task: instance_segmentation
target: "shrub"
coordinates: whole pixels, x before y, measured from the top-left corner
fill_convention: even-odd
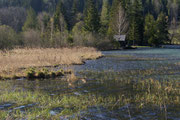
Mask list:
[[[38,48],[36,47],[41,47],[43,45],[43,41],[41,40],[40,33],[41,32],[37,31],[30,29],[30,30],[23,32],[24,44],[26,47],[36,48],[34,47]]]
[[[44,72],[40,71],[37,72],[37,77],[40,78],[45,78],[45,76],[46,76]]]
[[[67,40],[68,36],[69,36],[67,31],[63,32],[56,32],[54,35],[54,37],[51,41],[51,46],[54,47],[58,48],[59,47],[65,47],[69,46]]]
[[[72,36],[70,34],[67,39],[67,42],[70,44],[74,43],[72,42],[74,41]]]
[[[34,68],[30,68],[26,71],[26,75],[28,79],[32,79],[36,77],[35,76],[36,73]]]
[[[13,48],[13,46],[17,45],[18,41],[17,39],[17,35],[15,31],[10,27],[5,25],[1,25],[3,26],[0,26],[0,49],[9,49]]]
[[[47,68],[43,68],[42,71],[45,75],[48,75],[49,74],[49,70]]]
[[[61,68],[60,70],[56,72],[56,76],[64,76],[64,72]]]

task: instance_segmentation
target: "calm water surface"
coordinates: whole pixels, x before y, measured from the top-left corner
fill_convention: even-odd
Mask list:
[[[87,61],[85,65],[81,66],[77,65],[72,67],[77,71],[87,70],[98,71],[112,70],[115,71],[129,70],[136,69],[148,69],[152,68],[159,69],[157,68],[161,65],[163,66],[168,64],[172,64],[176,63],[180,61],[180,49],[153,49],[148,48],[144,49],[131,50],[119,51],[105,51],[102,53],[106,56],[104,58],[97,60],[93,60]]]

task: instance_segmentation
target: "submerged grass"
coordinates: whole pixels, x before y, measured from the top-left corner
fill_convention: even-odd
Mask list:
[[[79,114],[81,114],[81,111],[85,111],[91,107],[98,106],[103,106],[104,109],[108,109],[110,111],[115,111],[120,114],[116,117],[123,120],[123,111],[120,111],[123,106],[127,106],[129,113],[132,117],[139,112],[143,115],[143,109],[145,113],[149,110],[155,111],[157,119],[164,119],[168,116],[166,112],[176,112],[180,111],[180,82],[172,80],[170,76],[165,80],[158,80],[152,77],[152,72],[147,71],[142,72],[138,71],[131,71],[131,76],[127,76],[122,72],[91,72],[87,71],[80,73],[86,77],[87,81],[81,84],[81,88],[75,89],[71,92],[67,93],[63,93],[52,96],[47,92],[43,91],[24,89],[20,87],[13,88],[15,87],[10,82],[4,81],[0,81],[0,98],[1,104],[6,103],[14,103],[8,110],[0,109],[0,119],[4,119],[8,117],[14,119],[35,119],[39,120],[44,119],[59,119],[63,116],[70,117],[73,115],[78,115],[75,117],[72,119],[79,119]],[[37,104],[29,109],[28,106],[25,110],[15,109],[19,106],[26,106],[29,104]],[[75,91],[80,90],[84,88],[90,92],[85,93],[74,94]],[[135,77],[140,73],[145,76],[150,75],[146,78]],[[50,111],[60,108],[60,110],[56,112],[53,116]],[[73,80],[78,79],[73,77]],[[43,87],[48,88],[48,85]],[[8,111],[11,110],[11,112]]]

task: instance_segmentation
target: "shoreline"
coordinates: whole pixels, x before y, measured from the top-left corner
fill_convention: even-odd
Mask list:
[[[0,79],[4,80],[11,79],[24,78],[28,78],[28,74],[30,74],[34,77],[31,78],[48,78],[59,77],[59,75],[56,75],[58,71],[59,70],[54,70],[54,68],[62,65],[81,65],[85,64],[86,60],[93,60],[98,59],[103,57],[102,53],[94,48],[83,47],[79,47],[77,48],[67,48],[51,49],[47,48],[43,49],[15,49],[11,51],[4,52],[0,51],[0,55],[2,63],[0,70]],[[67,71],[62,70],[63,72],[68,73]],[[51,76],[50,73],[53,73],[52,77],[48,77]],[[44,71],[43,69],[48,69]]]

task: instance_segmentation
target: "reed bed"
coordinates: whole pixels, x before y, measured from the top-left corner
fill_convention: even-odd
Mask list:
[[[23,69],[25,69],[31,67],[38,67],[49,66],[66,65],[79,64],[83,64],[85,60],[90,59],[96,59],[102,56],[101,52],[97,51],[95,48],[83,47],[77,47],[75,48],[56,48],[58,49],[52,48],[44,48],[46,49],[41,48],[37,48],[31,49],[27,48],[19,49],[15,49],[7,51],[0,51],[0,76],[7,75],[9,76],[17,74],[23,74]]]

